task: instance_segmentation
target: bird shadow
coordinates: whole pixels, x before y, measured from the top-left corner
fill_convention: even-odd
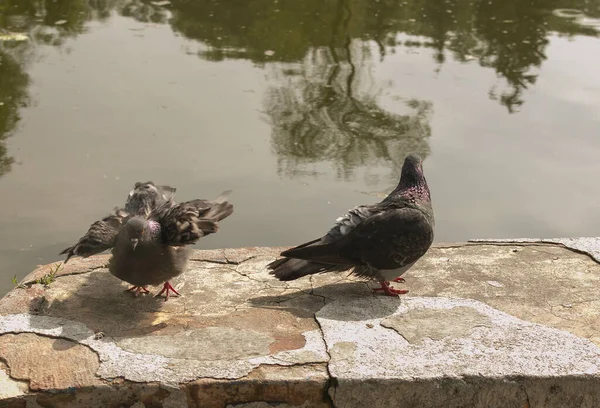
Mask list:
[[[164,329],[168,324],[158,320],[157,316],[164,308],[164,298],[157,298],[150,294],[144,294],[136,297],[133,293],[125,291],[126,285],[105,270],[99,269],[88,273],[62,277],[45,289],[43,295],[34,297],[29,301],[29,311],[33,315],[30,321],[31,328],[42,330],[61,328],[65,336],[77,341],[87,339],[90,334],[88,330],[76,330],[62,319],[83,324],[88,329],[93,331],[97,339],[107,336],[114,337],[129,337],[145,335]],[[77,343],[56,340],[54,344],[55,349],[64,350],[76,345]],[[39,319],[34,316],[54,317],[60,319]]]
[[[249,300],[250,304],[255,307],[284,310],[300,318],[313,317],[317,314],[319,318],[341,321],[359,321],[386,317],[396,313],[401,303],[401,298],[385,296],[377,293],[373,293],[367,282],[349,282],[331,283],[309,289],[300,289],[276,295],[267,295],[255,297]]]

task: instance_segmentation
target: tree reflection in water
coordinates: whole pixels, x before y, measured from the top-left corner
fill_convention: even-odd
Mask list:
[[[378,91],[370,77],[371,61],[370,49],[362,42],[354,42],[343,50],[322,47],[311,49],[301,64],[275,64],[270,71],[274,84],[268,92],[266,99],[266,109],[272,121],[272,146],[278,158],[278,172],[292,177],[299,173],[306,173],[308,168],[319,162],[329,162],[335,169],[337,176],[343,179],[351,178],[358,167],[375,167],[382,166],[390,169],[390,177],[395,179],[398,175],[404,156],[409,152],[416,152],[425,157],[429,153],[428,138],[431,132],[428,122],[431,106],[429,102],[413,100],[407,102],[408,114],[396,114],[383,109],[375,103]]]

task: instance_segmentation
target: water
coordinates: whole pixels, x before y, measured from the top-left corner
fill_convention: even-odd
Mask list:
[[[150,180],[178,187],[177,199],[211,198],[230,188],[236,213],[222,223],[221,231],[199,242],[198,248],[299,244],[327,230],[335,218],[354,205],[377,201],[396,184],[404,155],[411,150],[423,155],[436,211],[436,242],[482,238],[581,236],[599,235],[600,159],[600,0],[584,1],[479,1],[269,0],[238,1],[174,0],[170,2],[74,0],[0,0],[0,295],[11,289],[11,276],[23,277],[37,265],[61,260],[57,253],[77,240],[92,222],[123,202],[134,182]]]

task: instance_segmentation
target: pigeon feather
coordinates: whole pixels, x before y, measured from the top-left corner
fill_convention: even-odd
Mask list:
[[[158,222],[161,227],[163,243],[176,246],[193,244],[198,241],[202,237],[218,231],[218,222],[233,214],[233,205],[226,200],[230,191],[222,193],[216,200],[208,200],[198,199],[177,204],[170,200],[157,207],[149,216],[150,219]]]
[[[67,258],[64,260],[65,265],[72,256],[80,256],[85,258],[102,252],[112,247],[120,229],[130,216],[125,210],[116,207],[111,214],[99,221],[94,222],[89,228],[85,235],[80,238],[76,244],[63,250],[59,255],[67,254]]]

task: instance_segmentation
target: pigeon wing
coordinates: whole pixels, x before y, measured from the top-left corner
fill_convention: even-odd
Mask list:
[[[161,226],[163,244],[176,246],[192,244],[202,237],[218,231],[218,222],[233,214],[233,205],[226,200],[226,192],[216,199],[212,201],[199,199],[176,204],[170,200],[157,208],[150,214],[149,219],[159,222]]]
[[[366,220],[337,243],[337,249],[340,256],[377,269],[395,269],[413,263],[426,253],[433,241],[434,235],[434,229],[428,217],[419,209],[408,207],[397,209],[390,209],[380,213]]]
[[[88,257],[97,254],[113,247],[117,234],[126,221],[130,218],[130,214],[122,209],[115,208],[111,214],[99,221],[94,222],[90,227],[84,236],[80,238],[76,244],[62,251],[59,255],[68,254],[64,262],[66,264],[72,256]]]
[[[327,244],[307,246],[302,248],[289,250],[282,253],[284,256],[324,263],[339,265],[367,265],[376,269],[394,269],[413,262],[420,258],[427,251],[433,240],[433,229],[430,223],[421,211],[413,208],[402,208],[379,212],[367,218],[338,240]]]

